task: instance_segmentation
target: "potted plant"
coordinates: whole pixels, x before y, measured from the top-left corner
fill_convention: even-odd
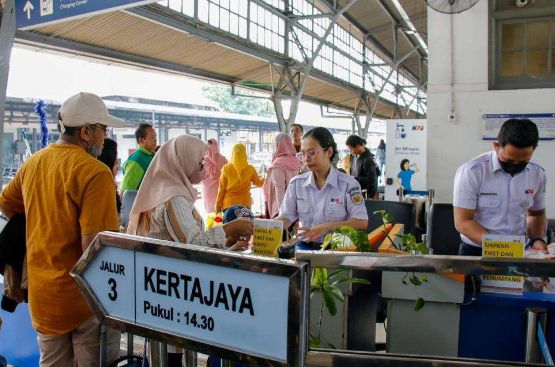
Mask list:
[[[327,269],[319,268],[315,268],[313,272],[311,280],[310,297],[312,298],[315,294],[320,294],[322,298],[318,321],[318,330],[316,336],[311,334],[309,344],[311,348],[321,348],[321,336],[324,307],[332,317],[337,314],[337,300],[341,303],[345,303],[345,297],[339,286],[340,284],[351,283],[356,283],[369,285],[371,283],[368,280],[364,279],[350,277],[346,278],[339,278],[340,275],[348,271],[347,269],[340,269],[328,274]],[[334,345],[329,344],[330,348],[337,349]]]

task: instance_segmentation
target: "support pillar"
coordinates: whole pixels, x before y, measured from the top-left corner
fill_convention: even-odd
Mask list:
[[[0,167],[3,167],[3,157],[4,120],[6,104],[7,82],[8,84],[9,67],[16,29],[15,10],[15,0],[6,0],[5,6],[2,10],[2,15],[0,29]]]
[[[263,135],[262,137],[263,132],[261,127],[259,127],[259,147],[258,151],[261,152],[263,151],[262,144],[263,146]]]

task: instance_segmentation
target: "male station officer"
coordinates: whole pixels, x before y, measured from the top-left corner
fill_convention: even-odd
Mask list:
[[[546,174],[542,167],[530,161],[539,140],[539,133],[536,125],[528,119],[510,119],[503,124],[498,135],[498,141],[493,143],[494,150],[479,156],[460,167],[456,174],[454,188],[454,211],[456,228],[461,234],[462,243],[458,255],[475,256],[482,256],[482,235],[487,234],[508,235],[519,236],[527,233],[532,247],[547,253],[547,246],[543,239],[546,229],[545,194],[546,186]]]

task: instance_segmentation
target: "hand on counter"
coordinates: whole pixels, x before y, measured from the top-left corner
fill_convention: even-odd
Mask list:
[[[538,250],[547,255],[549,255],[549,252],[547,246],[544,242],[537,240],[537,242],[536,240],[532,246],[532,249]]]
[[[333,230],[329,228],[329,223],[325,223],[311,228],[303,227],[299,227],[297,233],[297,237],[301,239],[301,240],[310,241],[314,239],[322,237],[326,235]]]
[[[248,250],[251,248],[251,244],[247,242],[243,241],[239,241],[234,245],[227,249],[230,251],[232,251],[239,252]]]

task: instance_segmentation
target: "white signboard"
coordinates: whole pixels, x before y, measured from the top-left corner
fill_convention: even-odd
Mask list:
[[[422,192],[427,190],[426,179],[427,149],[427,125],[426,120],[404,119],[402,120],[388,120],[386,134],[387,139],[386,152],[386,162],[385,175],[386,179],[385,194],[385,200],[398,200],[397,192],[401,184],[407,192]],[[387,184],[387,179],[391,179],[391,185]]]
[[[523,118],[529,119],[537,125],[539,132],[540,140],[555,140],[555,114],[483,114],[483,140],[496,140],[500,129],[504,122],[512,118],[525,119]]]
[[[284,276],[271,275],[228,267],[212,265],[113,247],[103,247],[85,271],[83,277],[107,315],[127,322],[180,336],[223,348],[227,348],[283,362],[287,362],[288,336],[289,278]]]

